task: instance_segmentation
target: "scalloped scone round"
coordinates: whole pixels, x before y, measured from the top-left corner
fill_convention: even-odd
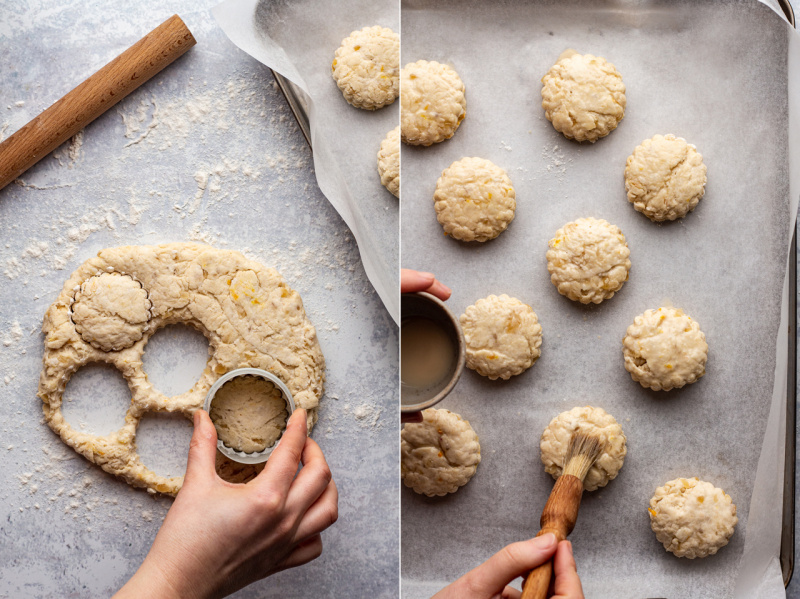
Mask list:
[[[445,233],[458,240],[484,242],[496,237],[505,230],[514,218],[516,205],[514,188],[504,169],[485,159],[479,158],[462,158],[445,169],[438,180],[434,196],[434,205],[438,221],[443,227]]]
[[[597,304],[614,296],[628,279],[631,263],[629,259],[630,251],[627,246],[625,237],[620,229],[604,220],[592,218],[580,218],[563,226],[549,242],[549,249],[546,254],[551,281],[562,295],[584,304],[593,303]]]
[[[533,365],[539,357],[542,340],[542,328],[533,309],[519,300],[504,294],[499,296],[491,295],[477,301],[466,309],[460,317],[460,321],[466,344],[466,366],[493,380],[500,378],[506,380],[525,371]]]
[[[379,26],[373,26],[354,31],[345,39],[335,53],[335,57],[332,63],[332,75],[347,102],[356,107],[369,110],[376,110],[395,101],[399,92],[399,79],[398,75],[399,63],[400,41],[399,35],[390,29]]]
[[[429,146],[452,137],[466,114],[465,86],[456,71],[450,66],[433,61],[420,60],[405,66],[401,71],[401,137],[403,142],[413,145]]]
[[[593,142],[609,134],[623,118],[626,105],[625,88],[621,75],[614,66],[603,58],[588,54],[582,55],[567,49],[542,79],[542,105],[547,119],[552,122],[555,129],[571,140]]]
[[[107,472],[121,477],[132,486],[147,488],[148,492],[175,495],[182,486],[183,476],[164,477],[149,469],[137,453],[136,439],[139,422],[147,412],[178,413],[190,418],[203,405],[207,392],[222,374],[241,367],[259,368],[272,372],[287,385],[297,406],[307,410],[307,427],[310,432],[317,419],[317,410],[325,382],[324,361],[314,327],[306,316],[300,295],[285,284],[279,273],[235,252],[192,243],[174,243],[155,246],[129,246],[104,249],[73,272],[44,316],[42,330],[45,336],[43,361],[38,390],[47,424],[67,445]],[[117,430],[107,435],[94,435],[71,427],[62,414],[63,392],[73,374],[84,365],[100,361],[114,366],[126,381],[131,393],[131,402]],[[210,342],[207,366],[189,392],[167,397],[151,384],[143,367],[142,357],[149,339],[161,327],[180,322],[200,330]],[[231,482],[245,482],[255,476],[264,466],[237,464],[217,453],[217,472]],[[116,351],[100,349],[98,340],[108,347],[136,339],[133,343]],[[147,315],[146,325],[130,327],[131,320],[141,321]]]
[[[708,348],[705,337],[698,323],[679,309],[668,307],[663,307],[656,310],[648,310],[634,319],[634,323],[628,327],[623,343],[623,353],[625,367],[635,381],[647,388],[666,391],[692,383],[705,374]]]
[[[401,432],[401,476],[405,485],[412,488],[415,492],[429,496],[442,496],[456,491],[473,477],[481,460],[479,438],[468,422],[459,415],[448,410],[428,408],[422,412],[423,423],[406,423]]]
[[[147,292],[140,283],[128,275],[112,272],[100,274],[87,279],[78,287],[71,305],[71,318],[76,330],[83,340],[102,351],[117,351],[129,347],[142,338],[149,327],[151,316],[151,304]]]
[[[381,144],[377,157],[378,172],[380,176],[381,182],[387,190],[399,199],[400,187],[399,156],[400,152],[400,127],[398,126],[389,132]]]
[[[648,508],[652,529],[667,551],[671,552],[678,557],[700,558],[715,554],[719,549],[727,544],[737,524],[736,507],[731,498],[720,488],[694,477],[689,479],[681,478],[667,482],[663,487],[657,488]]]
[[[682,217],[695,208],[703,196],[707,170],[702,157],[697,151],[695,146],[671,134],[655,136],[642,142],[628,158],[624,175],[627,197],[635,209],[654,221],[674,220]]]
[[[603,449],[597,460],[588,472],[583,484],[585,490],[592,491],[604,486],[616,477],[623,464],[627,452],[625,435],[616,420],[602,408],[586,406],[574,408],[560,414],[552,420],[542,434],[540,441],[541,459],[547,472],[556,479],[561,475],[570,440],[578,432],[599,437]]]

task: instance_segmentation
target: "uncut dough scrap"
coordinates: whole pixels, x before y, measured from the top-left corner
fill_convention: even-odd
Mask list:
[[[731,498],[720,488],[694,477],[690,479],[680,478],[668,482],[662,487],[658,487],[650,501],[649,513],[652,529],[664,547],[678,557],[700,558],[715,554],[719,549],[727,544],[738,521],[736,514],[736,507]]]
[[[352,32],[335,52],[335,57],[332,63],[332,75],[348,103],[356,107],[369,110],[375,110],[394,102],[399,92],[399,79],[398,75],[400,43],[398,34],[387,28],[374,26]]]
[[[666,391],[692,383],[705,374],[708,346],[698,323],[679,309],[663,307],[656,310],[648,310],[634,319],[634,323],[628,327],[623,343],[623,352],[625,367],[635,381],[639,382],[643,387]]]
[[[233,378],[218,389],[210,406],[209,415],[216,428],[219,440],[232,449],[246,453],[260,452],[274,445],[285,429],[288,413],[281,391],[271,382],[256,376],[246,376]]]
[[[317,419],[317,409],[324,385],[324,361],[313,325],[307,320],[300,295],[285,284],[277,271],[247,259],[238,252],[221,250],[198,244],[178,243],[155,246],[130,246],[105,249],[79,267],[66,282],[59,296],[46,312],[42,328],[46,341],[38,392],[47,424],[73,449],[108,472],[120,476],[133,486],[173,495],[181,488],[183,477],[162,477],[143,465],[136,451],[136,428],[146,412],[180,413],[190,418],[203,404],[208,390],[221,375],[236,368],[253,367],[270,371],[281,379],[291,391],[296,405],[309,411],[307,425],[310,432]],[[131,404],[118,431],[99,437],[73,428],[65,421],[61,409],[63,392],[71,376],[82,366],[94,362],[112,363],[124,376],[132,393]],[[143,369],[142,359],[147,341],[160,327],[180,322],[197,328],[208,338],[211,353],[206,368],[188,392],[168,398],[153,387]],[[103,351],[86,342],[74,325],[73,299],[80,290],[80,301],[105,306],[110,294],[116,297],[135,299],[129,280],[135,281],[146,293],[151,304],[149,321],[141,325],[142,338],[128,337],[129,345],[116,351]],[[217,454],[218,473],[238,483],[253,477],[260,468],[235,464]],[[110,313],[107,320],[93,320],[92,334],[114,327],[117,317]],[[104,279],[103,285],[86,284],[91,278]],[[111,272],[124,276],[104,277]]]
[[[547,119],[552,122],[555,129],[571,140],[594,142],[610,133],[623,118],[626,105],[625,86],[617,69],[603,58],[589,54],[581,55],[571,50],[566,50],[542,79],[542,105]]]
[[[400,127],[398,126],[389,132],[381,144],[377,157],[378,170],[381,181],[385,188],[395,196],[399,198],[400,188],[399,156],[400,154]]]
[[[597,304],[614,296],[628,279],[631,263],[629,259],[630,253],[624,236],[620,229],[604,220],[592,218],[581,218],[567,224],[557,231],[554,238],[549,241],[549,249],[546,254],[551,281],[562,295],[584,304],[593,303]]]
[[[533,309],[519,300],[504,294],[499,296],[491,295],[477,301],[466,309],[460,318],[466,345],[466,363],[468,367],[493,380],[500,378],[506,380],[525,371],[533,365],[541,354],[542,328]]]
[[[423,423],[405,423],[401,433],[401,476],[405,485],[412,488],[415,492],[429,496],[442,496],[456,491],[473,477],[481,460],[479,438],[468,422],[449,410],[428,408],[422,412]]]
[[[540,441],[541,459],[547,472],[556,479],[561,475],[570,439],[578,432],[596,436],[601,440],[602,452],[587,474],[584,483],[584,490],[591,491],[604,486],[616,477],[623,464],[627,452],[625,435],[616,420],[602,408],[588,406],[575,408],[560,414],[552,420],[542,434]]]
[[[655,136],[642,142],[628,158],[624,175],[627,197],[635,209],[654,221],[674,220],[682,217],[695,208],[704,194],[707,170],[702,157],[697,151],[695,146],[671,134]]]
[[[421,60],[405,66],[401,71],[401,140],[407,144],[428,146],[449,139],[455,132],[466,114],[465,86],[456,71],[447,65],[432,61]]]
[[[438,180],[434,196],[434,205],[438,221],[443,227],[445,233],[458,240],[484,242],[496,237],[505,230],[514,218],[516,205],[514,188],[504,169],[485,159],[479,158],[462,158],[445,169]]]

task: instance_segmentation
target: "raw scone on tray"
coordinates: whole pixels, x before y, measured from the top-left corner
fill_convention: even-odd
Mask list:
[[[512,376],[520,374],[532,366],[541,355],[542,328],[535,313],[531,307],[517,299],[503,294],[499,296],[491,295],[477,301],[466,309],[460,320],[466,344],[466,365],[480,374],[494,380],[500,378],[507,380]]]
[[[406,423],[401,432],[401,476],[404,484],[418,493],[430,496],[442,496],[456,491],[467,483],[474,475],[481,458],[478,436],[467,421],[459,415],[448,410],[428,408],[422,412],[423,423]]]
[[[582,55],[567,49],[542,79],[542,105],[547,119],[552,122],[554,128],[569,139],[594,142],[607,135],[618,126],[623,117],[626,104],[625,87],[620,74],[614,66],[603,58],[588,54]]]
[[[484,242],[493,239],[505,230],[514,218],[516,209],[515,190],[505,170],[485,159],[467,157],[452,163],[442,174],[437,183],[434,195],[434,206],[438,220],[447,235],[459,240]]]
[[[378,172],[382,183],[387,190],[399,199],[400,189],[400,129],[399,126],[391,130],[380,144],[380,148],[377,155],[377,162]]]
[[[547,472],[556,480],[561,475],[570,440],[577,433],[599,438],[601,442],[602,452],[588,472],[583,483],[584,490],[591,491],[606,485],[615,478],[622,467],[627,453],[626,438],[620,426],[615,419],[602,408],[588,406],[575,408],[557,415],[549,424],[542,434],[540,441],[541,459]]]
[[[668,134],[655,136],[642,142],[628,158],[624,175],[627,197],[635,209],[654,221],[674,220],[683,217],[695,208],[704,194],[707,170],[702,157],[697,151],[694,145],[687,143],[685,139]]]
[[[699,324],[680,309],[669,307],[662,307],[655,310],[648,310],[634,319],[634,323],[629,326],[623,341],[624,366],[633,379],[645,387],[656,391],[661,390],[668,391],[694,382],[705,374],[708,349],[704,333],[700,329]]]
[[[420,60],[406,65],[401,71],[401,138],[406,144],[428,146],[451,138],[466,115],[465,85],[453,67],[433,61]]]
[[[549,243],[549,249],[546,254],[551,281],[562,295],[584,304],[593,303],[598,304],[614,296],[627,280],[631,266],[630,253],[624,236],[620,229],[604,220],[592,218],[582,218],[562,226]]]
[[[718,550],[726,545],[733,534],[737,522],[736,507],[731,498],[721,489],[708,482],[693,478],[680,478],[667,482],[664,486],[657,488],[648,508],[652,530],[665,549],[678,557],[693,559],[716,554]]]
[[[332,63],[332,75],[347,102],[356,107],[368,110],[375,110],[394,102],[399,92],[399,64],[400,42],[399,35],[390,29],[378,26],[373,26],[354,31],[345,39],[335,53],[335,57]]]

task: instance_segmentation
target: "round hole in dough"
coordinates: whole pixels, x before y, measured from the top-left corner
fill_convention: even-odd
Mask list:
[[[345,39],[335,53],[335,57],[332,63],[332,75],[347,102],[356,107],[369,110],[375,110],[394,102],[399,92],[399,63],[400,41],[398,34],[387,28],[376,26],[354,31]]]
[[[593,303],[598,304],[614,296],[628,279],[631,263],[629,259],[630,254],[625,237],[620,229],[604,220],[592,218],[580,218],[563,226],[549,242],[549,249],[546,254],[551,281],[562,295],[584,304]]]
[[[683,217],[695,208],[704,194],[707,170],[702,157],[697,151],[694,145],[687,143],[685,139],[668,134],[655,136],[642,142],[628,158],[624,175],[627,197],[635,209],[654,221],[674,220]]]
[[[90,277],[77,286],[71,306],[71,317],[76,330],[83,340],[103,352],[118,351],[129,347],[141,339],[147,330],[151,317],[151,302],[148,297],[148,293],[139,281],[133,279],[130,275],[113,272],[107,272]]]
[[[406,65],[401,71],[401,137],[403,142],[413,145],[429,146],[452,137],[466,114],[465,86],[456,71],[450,66],[433,61],[420,60]]]
[[[156,246],[129,246],[104,249],[73,272],[55,302],[48,309],[44,318],[45,347],[38,394],[42,401],[46,423],[71,447],[106,471],[121,477],[132,486],[147,488],[150,493],[177,494],[184,478],[159,476],[143,464],[136,451],[135,435],[139,419],[147,412],[171,412],[190,417],[203,405],[206,393],[221,374],[240,367],[262,368],[278,376],[290,389],[297,407],[306,409],[309,432],[317,421],[317,409],[324,387],[324,361],[314,327],[307,318],[300,295],[286,285],[278,273],[233,251],[221,250],[199,244],[175,243]],[[76,289],[89,279],[105,273],[121,273],[142,284],[152,305],[150,326],[142,338],[123,350],[106,352],[83,339],[72,320],[70,310]],[[133,395],[123,426],[109,435],[97,436],[75,429],[64,420],[61,408],[64,381],[82,365],[100,360],[112,364],[124,375]],[[168,398],[151,385],[142,367],[142,356],[151,332],[172,323],[186,323],[200,330],[209,340],[211,351],[207,367],[188,392]],[[218,471],[231,481],[249,480],[261,469],[232,463],[218,457]]]
[[[516,208],[515,191],[506,171],[484,158],[461,158],[444,170],[438,181],[434,195],[434,205],[438,220],[447,235],[459,240],[484,242],[493,239],[505,230],[514,218]]]
[[[401,476],[405,485],[412,488],[415,492],[429,496],[442,496],[456,491],[473,477],[481,460],[479,439],[469,422],[459,415],[448,410],[428,408],[422,412],[423,423],[406,423],[401,432]]]
[[[668,307],[662,307],[655,310],[651,309],[636,317],[633,324],[629,326],[623,341],[623,354],[625,367],[633,379],[646,388],[666,391],[692,383],[705,374],[708,349],[705,337],[696,321],[679,309]]]
[[[737,523],[736,508],[730,496],[715,485],[695,478],[680,478],[669,481],[663,486],[657,488],[648,509],[652,529],[667,551],[671,552],[678,557],[700,558],[715,554],[722,547],[726,545],[733,534]]]
[[[603,58],[588,54],[582,55],[567,49],[542,79],[542,105],[547,119],[552,122],[555,129],[571,140],[594,142],[610,133],[623,118],[626,105],[625,88],[621,75],[614,66]]]
[[[493,380],[500,378],[507,380],[512,376],[520,374],[532,366],[541,355],[542,328],[535,313],[531,307],[515,298],[503,294],[499,296],[491,295],[477,301],[466,309],[460,320],[466,343],[466,366]]]
[[[615,419],[602,408],[586,406],[563,412],[552,420],[542,434],[540,441],[541,458],[547,473],[557,479],[562,473],[570,439],[577,433],[581,433],[598,437],[603,448],[601,454],[588,472],[584,482],[584,490],[592,491],[602,487],[615,478],[622,467],[627,453],[626,438],[620,426]]]
[[[377,157],[378,172],[382,183],[387,190],[395,196],[399,198],[400,190],[400,128],[399,126],[389,132],[381,144]]]

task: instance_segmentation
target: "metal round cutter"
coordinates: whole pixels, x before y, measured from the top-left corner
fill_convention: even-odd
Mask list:
[[[272,383],[279,389],[284,400],[289,418],[293,414],[295,407],[292,395],[287,386],[275,375],[265,370],[254,368],[241,368],[230,371],[218,379],[211,387],[205,399],[203,409],[209,413],[211,404],[218,390],[226,383],[237,377],[250,376],[256,376],[264,379]],[[273,445],[259,452],[247,453],[239,451],[225,445],[221,440],[217,440],[217,448],[224,455],[234,461],[245,464],[257,464],[267,461],[274,449],[280,444],[280,437]]]

